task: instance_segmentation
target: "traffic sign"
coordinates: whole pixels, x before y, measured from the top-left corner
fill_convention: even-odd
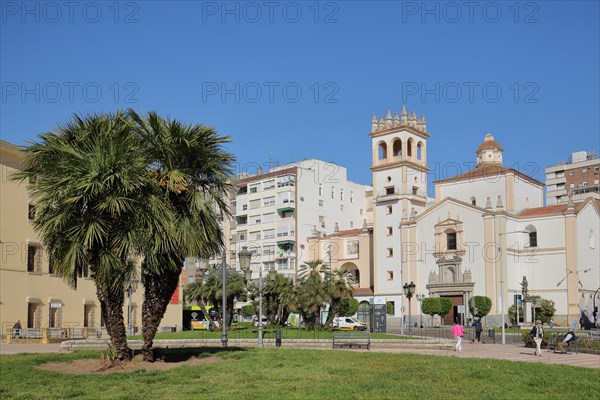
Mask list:
[[[578,323],[575,321],[573,321],[571,325],[573,329],[574,327],[574,329],[576,328]]]

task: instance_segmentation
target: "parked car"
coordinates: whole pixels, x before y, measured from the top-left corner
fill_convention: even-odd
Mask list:
[[[335,329],[344,330],[356,330],[363,331],[367,329],[366,323],[357,320],[351,317],[335,317],[333,323]]]

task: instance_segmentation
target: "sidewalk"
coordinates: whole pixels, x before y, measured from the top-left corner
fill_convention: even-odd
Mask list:
[[[583,353],[573,354],[565,354],[555,353],[546,349],[542,349],[542,357],[533,355],[535,348],[527,348],[522,345],[510,344],[475,344],[470,342],[466,343],[463,342],[462,351],[458,352],[451,350],[409,349],[380,349],[375,351],[402,353],[411,353],[441,356],[452,356],[464,358],[498,359],[512,361],[535,362],[550,364],[565,365],[600,369],[600,355]]]

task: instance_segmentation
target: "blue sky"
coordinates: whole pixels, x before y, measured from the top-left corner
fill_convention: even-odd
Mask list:
[[[140,111],[153,110],[185,121],[207,123],[234,139],[228,149],[237,155],[240,171],[273,161],[284,163],[313,157],[347,166],[350,179],[369,185],[371,181],[370,123],[373,112],[382,117],[388,109],[399,111],[403,105],[428,119],[428,158],[431,181],[455,175],[457,163],[465,171],[475,159],[474,151],[489,131],[504,148],[505,163],[544,182],[543,168],[566,159],[572,151],[599,151],[600,69],[599,1],[504,2],[280,1],[266,2],[160,1],[98,2],[39,2],[1,1],[0,48],[1,97],[0,138],[21,145],[69,118],[74,113],[109,111],[131,107]]]

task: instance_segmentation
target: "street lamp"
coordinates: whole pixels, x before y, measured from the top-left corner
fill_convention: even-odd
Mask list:
[[[501,322],[501,332],[502,344],[506,344],[505,335],[505,316],[504,291],[504,285],[503,268],[500,262],[500,275],[499,273],[500,281],[500,300]],[[498,264],[498,260],[500,260],[502,256],[502,252],[501,243],[498,243],[497,251],[499,256],[494,258],[495,263]],[[502,232],[498,233],[499,238],[500,236],[516,233],[529,233],[529,231],[525,230],[521,231]]]
[[[409,302],[409,331],[412,336],[411,310],[411,301],[412,297],[415,292],[415,288],[416,286],[412,281],[409,283],[407,283],[403,285],[403,291]]]
[[[130,337],[134,334],[133,330],[132,301],[132,295],[137,289],[139,282],[136,278],[134,273],[132,273],[129,278],[126,289],[128,296],[128,333]]]
[[[427,296],[424,294],[416,294],[415,297],[418,302],[419,302],[420,316],[420,320],[419,324],[420,328],[423,328],[422,319],[422,303],[423,299]]]
[[[252,253],[247,248],[247,246],[243,246],[241,251],[238,254],[240,262],[240,267],[244,273],[244,277],[247,282],[250,281],[252,275],[252,271],[250,268]],[[259,308],[258,331],[258,347],[263,347],[263,340],[262,301],[263,283],[262,274],[263,270],[261,265],[259,269]],[[270,278],[274,278],[277,272],[273,267],[269,271]]]
[[[227,331],[227,326],[226,322],[227,318],[226,305],[226,252],[225,247],[222,252],[222,310],[221,333],[221,337],[222,347],[227,347],[228,342]]]

